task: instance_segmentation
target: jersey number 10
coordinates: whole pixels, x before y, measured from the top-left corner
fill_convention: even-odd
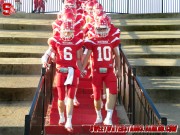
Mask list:
[[[106,61],[110,61],[111,59],[111,47],[107,46],[103,46],[105,47],[97,47],[98,55],[97,61],[104,61],[102,60]]]

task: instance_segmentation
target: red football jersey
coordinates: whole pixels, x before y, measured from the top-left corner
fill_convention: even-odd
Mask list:
[[[112,24],[111,23],[111,27],[109,33],[110,35],[120,38],[120,29],[116,27]]]
[[[85,24],[85,20],[83,18],[82,14],[77,14],[76,19],[74,24],[74,28],[77,29],[83,30],[82,29]]]
[[[48,39],[48,44],[54,49],[56,56],[56,66],[57,68],[62,67],[72,67],[76,69],[77,67],[76,60],[77,62],[77,51],[82,48],[83,42],[83,40],[78,38],[73,38],[73,39],[69,41],[65,41],[58,37],[52,37]]]
[[[94,26],[90,24],[88,25],[87,26],[84,30],[84,33],[90,38],[96,35],[95,34]],[[120,29],[116,27],[112,24],[111,25],[111,29],[110,27],[109,35],[111,35],[115,37],[120,38],[120,33],[121,33]],[[88,30],[89,28],[89,32]]]
[[[99,67],[113,68],[113,59],[112,54],[113,48],[117,47],[119,45],[120,41],[120,39],[116,37],[112,36],[109,35],[109,36],[101,38],[99,37],[93,37],[90,39],[85,39],[84,44],[87,49],[92,50],[92,64],[93,68],[101,68]]]

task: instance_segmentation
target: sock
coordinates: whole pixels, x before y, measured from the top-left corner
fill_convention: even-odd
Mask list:
[[[106,118],[108,119],[112,119],[113,110],[109,109],[107,109],[107,113]]]
[[[72,117],[72,115],[67,115],[67,123],[71,123]]]
[[[96,112],[98,118],[102,118],[101,110],[98,111],[97,109]]]
[[[62,113],[60,113],[60,118],[63,118],[64,116],[64,112]]]

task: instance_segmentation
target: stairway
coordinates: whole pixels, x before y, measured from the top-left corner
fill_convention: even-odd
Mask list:
[[[86,89],[83,89],[79,88],[77,92],[77,98],[80,103],[80,106],[76,107],[74,107],[73,112],[72,125],[73,123],[73,134],[91,134],[90,130],[91,128],[91,127],[95,121],[96,117],[96,114],[94,109],[93,98],[91,98],[92,90],[91,88],[88,88],[88,90],[86,86]],[[57,107],[57,90],[55,87],[53,90],[53,98],[52,103],[53,104],[49,105],[46,117],[45,124],[45,131],[46,135],[53,134],[53,135],[58,134],[58,135],[63,134],[69,134],[65,128],[64,129],[64,125],[58,125],[59,117],[59,115]],[[117,116],[118,111],[115,109],[112,120],[114,125],[119,125],[120,123],[119,119]],[[106,112],[104,107],[103,106],[102,113],[103,118],[107,117],[106,116]],[[105,105],[105,100],[103,100],[103,101]]]
[[[55,19],[57,15],[32,14],[18,13],[11,16],[7,17],[0,15],[0,53],[0,101],[1,99],[0,108],[0,119],[1,117],[0,126],[0,135],[23,135],[24,129],[24,123],[25,115],[28,114],[32,101],[34,94],[39,82],[41,69],[41,63],[40,58],[47,49],[48,47],[47,43],[47,39],[52,35],[51,24]],[[122,105],[119,105],[116,110],[113,117],[115,117],[114,119],[115,124],[118,124],[120,119],[116,115],[122,114],[122,122],[128,122],[125,112]],[[53,108],[50,114],[47,114],[47,116],[57,116],[57,97],[53,99],[53,104],[49,106],[49,109]],[[47,133],[50,126],[50,128],[54,127],[59,128],[57,131],[61,130],[64,131],[64,127],[59,127],[56,120],[55,122],[51,121],[50,125],[46,125]],[[92,115],[92,119],[87,123],[83,122],[87,124],[94,123],[95,115]],[[81,108],[76,108],[75,115],[78,115],[80,117],[76,112],[79,112]],[[93,101],[88,94],[88,103]],[[80,122],[74,127],[83,127]],[[91,106],[91,113],[95,114],[93,106]],[[81,106],[86,106],[86,104],[83,105],[83,97],[79,101],[82,102]],[[85,127],[89,133],[89,126]],[[87,109],[84,113],[85,114],[89,113]],[[81,87],[85,87],[82,83]],[[117,111],[122,111],[118,114]],[[75,132],[79,132],[77,129]],[[105,115],[105,110],[103,116]]]
[[[141,80],[145,89],[147,89],[157,108],[161,115],[168,118],[168,124],[173,123],[180,123],[180,117],[178,112],[180,112],[179,103],[179,99],[180,77],[179,73],[180,37],[179,31],[180,27],[180,23],[179,14],[155,14],[131,15],[121,14],[110,15],[114,24],[122,30],[121,37],[122,47],[127,56],[132,66],[136,67],[137,73]],[[0,102],[0,135],[22,135],[24,130],[24,117],[28,112],[40,77],[41,65],[40,58],[47,48],[47,38],[52,35],[51,24],[57,16],[54,15],[17,13],[9,17],[0,16]],[[118,113],[122,119],[122,109],[117,109]],[[52,105],[48,108],[51,109]]]
[[[129,18],[124,17],[121,18],[116,15],[113,15],[112,18],[114,24],[121,29],[121,34],[122,48],[126,55],[132,67],[136,68],[136,72],[140,79],[144,87],[147,91],[153,101],[161,116],[168,117],[168,124],[176,124],[180,125],[180,105],[179,107],[180,99],[180,38],[180,14],[150,14],[141,16],[135,15],[129,15]]]
[[[5,17],[0,14],[0,120],[0,135],[23,135],[24,129],[24,125],[25,115],[29,113],[29,111],[34,94],[39,82],[41,71],[41,63],[40,58],[45,51],[48,47],[46,41],[47,43],[47,39],[51,34],[51,29],[50,25],[52,21],[43,19],[43,17],[38,16],[30,14],[19,13],[9,17]]]

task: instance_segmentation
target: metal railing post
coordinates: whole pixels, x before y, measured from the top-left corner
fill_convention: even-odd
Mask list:
[[[44,116],[45,102],[45,96],[46,82],[45,74],[46,72],[46,68],[44,67],[42,67],[41,73],[43,77],[44,75],[44,83],[42,89],[42,94],[43,92],[42,97],[42,124],[41,135],[44,135]]]
[[[133,93],[132,98],[133,105],[132,108],[132,115],[133,119],[132,120],[133,124],[135,124],[135,114],[136,116],[135,111],[135,89],[134,78],[136,75],[136,68],[132,68],[133,76],[132,74],[133,78],[133,90],[131,91],[133,91],[132,95]]]
[[[167,125],[167,118],[166,117],[162,117],[161,120],[161,124],[166,125]]]
[[[162,0],[162,12],[163,14],[163,9],[164,1]]]
[[[127,2],[127,14],[129,14],[129,0]]]
[[[30,115],[25,115],[25,124],[24,135],[30,135]]]

